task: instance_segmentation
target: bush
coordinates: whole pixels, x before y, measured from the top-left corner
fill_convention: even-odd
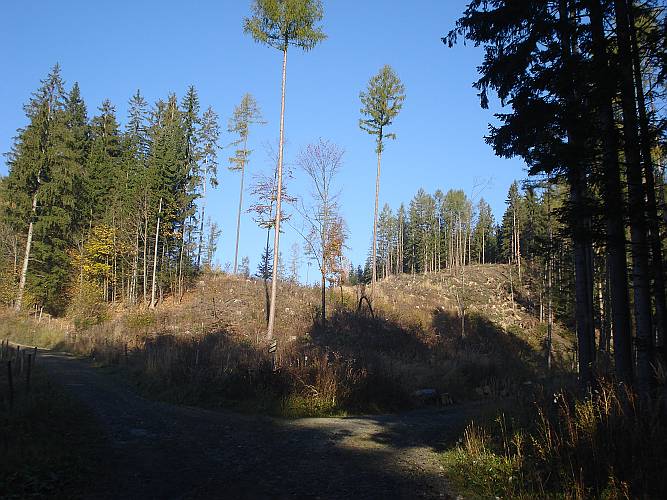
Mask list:
[[[99,324],[107,319],[107,308],[103,299],[102,291],[98,285],[85,281],[78,284],[74,289],[68,309],[67,314],[78,331],[84,330],[93,326]]]

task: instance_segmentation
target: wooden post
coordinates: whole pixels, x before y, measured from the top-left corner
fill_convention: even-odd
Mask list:
[[[8,374],[9,396],[9,404],[10,410],[13,408],[14,392],[12,373],[11,359],[7,363]]]
[[[32,355],[28,353],[27,357],[27,361],[26,380],[26,393],[30,393],[30,387],[31,369]]]
[[[37,354],[38,350],[38,349],[35,345],[34,349],[33,358],[33,365],[36,361]]]

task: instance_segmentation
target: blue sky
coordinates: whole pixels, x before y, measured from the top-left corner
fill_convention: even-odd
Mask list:
[[[299,149],[321,137],[345,148],[345,163],[338,180],[343,213],[349,228],[348,255],[355,264],[363,262],[371,242],[375,172],[374,140],[358,128],[360,92],[383,64],[391,64],[406,86],[407,100],[393,128],[398,138],[387,145],[383,158],[380,204],[406,205],[420,187],[431,192],[456,188],[471,193],[476,180],[491,179],[491,185],[481,194],[491,205],[497,219],[501,216],[510,182],[526,177],[522,161],[497,159],[483,140],[492,114],[482,109],[472,85],[482,52],[470,46],[445,47],[439,39],[452,27],[465,6],[466,0],[416,0],[412,2],[326,0],[323,27],[329,38],[308,54],[294,49],[288,56],[287,112],[286,116],[287,160],[293,162]],[[139,88],[150,103],[175,91],[180,98],[191,83],[197,87],[203,107],[211,104],[221,117],[222,130],[226,130],[227,119],[245,92],[254,94],[268,123],[255,129],[250,138],[254,150],[248,173],[271,168],[265,145],[276,143],[279,128],[281,53],[257,44],[242,32],[242,18],[249,14],[250,0],[203,1],[195,2],[117,0],[112,2],[34,0],[30,2],[3,2],[1,9],[4,22],[0,34],[2,78],[0,82],[0,152],[9,151],[15,131],[26,123],[22,106],[53,64],[60,62],[68,86],[78,80],[91,116],[105,97],[115,103],[120,121],[124,124],[129,96]],[[236,207],[238,200],[238,174],[225,170],[228,151],[221,151],[220,188],[209,192],[209,212],[224,229],[217,257],[221,265],[233,259]],[[250,257],[252,271],[256,269],[265,234],[255,226],[248,214],[243,217],[240,254]],[[297,171],[289,189],[296,194],[308,194],[303,176]],[[288,227],[281,241],[284,257],[299,236]],[[0,175],[8,172],[3,160],[0,164]],[[223,133],[221,145],[232,141]]]

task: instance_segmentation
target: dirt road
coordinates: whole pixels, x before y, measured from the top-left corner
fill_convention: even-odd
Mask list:
[[[412,412],[396,415],[341,418],[311,418],[291,421],[173,405],[144,399],[123,383],[102,373],[89,362],[61,353],[41,350],[38,359],[52,377],[91,410],[107,433],[106,439],[111,449],[100,481],[90,487],[90,498],[281,498],[369,498],[451,498],[435,452],[458,435],[469,419],[480,411],[476,405]]]

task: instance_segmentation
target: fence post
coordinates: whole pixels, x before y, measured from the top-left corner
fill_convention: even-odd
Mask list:
[[[7,363],[8,374],[9,392],[9,404],[10,410],[13,408],[14,392],[12,373],[11,361],[10,359]]]
[[[30,393],[30,385],[31,371],[31,367],[32,355],[28,353],[27,357],[27,361],[26,380],[26,393]]]

